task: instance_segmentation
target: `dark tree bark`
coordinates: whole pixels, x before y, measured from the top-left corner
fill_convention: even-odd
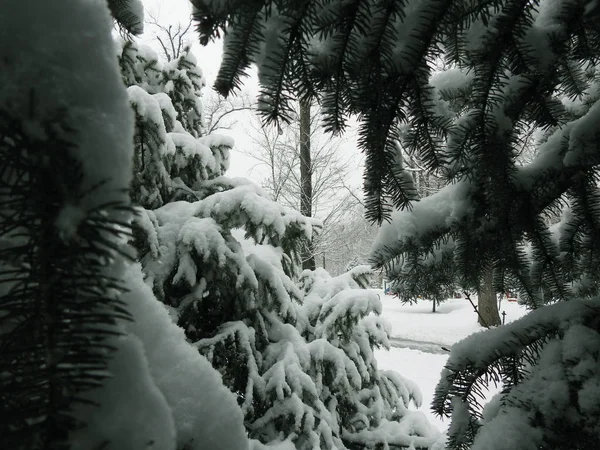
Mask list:
[[[480,325],[488,327],[495,326],[499,326],[501,323],[497,302],[495,290],[493,286],[493,269],[491,267],[485,270],[478,294],[478,321]]]
[[[301,185],[300,212],[305,216],[312,217],[312,175],[311,158],[310,139],[311,131],[310,102],[300,101],[300,167]],[[312,242],[307,242],[302,256],[303,264],[303,269],[315,270],[316,266]]]

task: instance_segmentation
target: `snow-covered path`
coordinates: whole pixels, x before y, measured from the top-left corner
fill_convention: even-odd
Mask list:
[[[433,414],[430,409],[436,385],[449,354],[442,347],[449,349],[452,345],[473,333],[483,331],[482,327],[477,324],[477,316],[469,302],[463,299],[450,299],[440,305],[435,314],[431,310],[431,302],[421,301],[414,305],[404,305],[396,298],[384,295],[382,290],[376,290],[383,303],[383,317],[391,324],[392,330],[390,340],[392,347],[390,351],[382,350],[375,351],[379,368],[386,370],[395,370],[405,377],[417,383],[422,392],[423,402],[419,410],[423,412],[431,423],[443,430],[450,424],[447,420],[443,420]],[[503,302],[499,312],[506,311],[506,321],[510,322],[523,316],[527,310],[515,303]]]
[[[447,359],[447,354],[435,354],[407,348],[400,348],[392,347],[390,351],[382,350],[376,351],[376,356],[378,363],[380,369],[389,370],[395,370],[404,377],[413,381],[419,386],[422,394],[423,402],[419,409],[427,417],[430,422],[441,430],[447,429],[448,421],[443,421],[431,412],[430,407],[436,386],[440,376],[441,371]]]
[[[405,339],[400,337],[392,337],[388,340],[390,340],[391,346],[397,348],[405,348],[414,350],[418,350],[423,352],[435,354],[443,354],[447,355],[449,352],[446,345],[439,343],[432,342],[426,341],[421,341],[409,339]]]

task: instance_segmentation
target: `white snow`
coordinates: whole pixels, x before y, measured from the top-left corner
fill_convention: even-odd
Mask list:
[[[165,450],[175,450],[175,441],[176,431],[172,413],[164,396],[156,385],[150,373],[143,343],[134,335],[119,337],[113,343],[118,349],[113,356],[108,368],[111,375],[101,388],[87,395],[86,398],[99,403],[98,407],[85,405],[75,409],[76,418],[85,420],[87,426],[71,434],[70,442],[72,450],[86,450],[98,448],[109,450],[142,450],[151,442],[158,448]]]
[[[200,142],[209,147],[216,147],[220,146],[229,147],[233,147],[235,143],[232,137],[215,133],[210,134],[199,138]]]
[[[243,418],[234,395],[224,386],[218,373],[204,357],[191,345],[186,342],[184,331],[173,323],[164,305],[155,298],[150,288],[144,283],[140,266],[136,264],[128,268],[127,285],[130,291],[124,298],[135,321],[127,324],[128,331],[144,343],[144,351],[153,380],[171,409],[177,433],[178,449],[186,445],[189,450],[199,450],[207,448],[218,450],[243,449],[248,445],[243,424]],[[161,449],[166,447],[156,446]]]
[[[159,239],[162,244],[160,248],[160,260],[150,263],[148,272],[159,278],[166,277],[173,266],[178,266],[177,279],[187,280],[193,287],[195,283],[195,267],[191,267],[192,261],[187,255],[193,251],[206,260],[210,258],[215,259],[222,268],[227,262],[238,268],[238,274],[237,285],[240,286],[242,282],[248,282],[255,287],[258,283],[254,272],[247,262],[237,243],[225,240],[222,228],[213,218],[203,218],[195,217],[195,211],[202,202],[193,203],[181,202],[172,202],[154,211],[159,225],[157,232]]]
[[[439,380],[442,369],[448,357],[443,354],[435,354],[407,348],[402,348],[392,347],[389,351],[383,349],[374,351],[377,362],[379,368],[385,370],[392,370],[402,374],[406,379],[411,380],[418,386],[422,399],[422,403],[419,409],[428,419],[430,422],[440,430],[444,430],[448,425],[448,421],[442,420],[430,411],[430,406],[433,399],[436,384]]]
[[[189,450],[218,450],[247,449],[249,444],[243,422],[243,416],[234,396],[223,384],[220,375],[198,351],[186,341],[184,331],[172,322],[166,307],[155,298],[150,288],[145,284],[139,263],[126,267],[124,279],[129,290],[121,299],[136,321],[121,324],[123,335],[113,339],[111,344],[118,349],[108,368],[111,376],[102,387],[90,392],[87,397],[98,402],[100,407],[82,405],[75,412],[77,417],[86,421],[88,426],[72,434],[70,442],[75,450],[87,450],[93,448],[105,448],[109,450],[140,450],[148,448],[171,450],[185,448]]]
[[[245,227],[248,232],[251,227],[257,227],[252,237],[258,242],[262,242],[264,238],[275,236],[281,237],[292,224],[301,229],[309,240],[312,236],[313,228],[320,228],[320,222],[314,219],[303,217],[296,211],[284,207],[261,195],[262,190],[258,190],[251,184],[241,184],[223,192],[218,192],[195,204],[197,209],[195,214],[205,217],[211,217],[220,223],[226,223],[232,228]]]
[[[443,430],[449,425],[449,421],[434,415],[430,408],[436,386],[440,379],[441,372],[449,356],[441,347],[449,348],[455,343],[472,334],[486,330],[477,323],[477,316],[467,299],[449,299],[439,305],[436,313],[432,313],[431,301],[423,300],[411,305],[403,305],[399,299],[384,294],[382,290],[372,290],[381,297],[383,319],[390,323],[391,329],[390,337],[393,345],[401,345],[412,346],[411,342],[424,343],[426,347],[438,349],[440,353],[430,353],[416,349],[392,347],[389,351],[384,349],[376,350],[375,354],[379,368],[397,371],[405,378],[416,383],[421,392],[422,402],[420,409],[432,424]],[[500,312],[506,312],[506,324],[524,316],[527,312],[525,308],[517,303],[504,300],[500,307]],[[398,344],[394,344],[395,338],[399,339]],[[490,392],[490,396],[496,392]]]
[[[449,90],[464,89],[472,82],[474,75],[472,72],[466,71],[460,68],[453,68],[436,72],[430,77],[429,83],[438,91]]]
[[[400,300],[392,296],[383,294],[382,290],[375,290],[382,298],[383,309],[382,316],[391,323],[392,329],[391,336],[418,341],[438,343],[445,346],[450,346],[467,336],[471,334],[486,329],[477,324],[477,316],[468,300],[463,298],[457,299],[449,299],[441,303],[437,308],[436,314],[431,312],[432,306],[431,301],[424,300],[412,305],[403,305]],[[499,309],[500,313],[506,312],[506,324],[526,315],[526,309],[517,303],[503,300]],[[475,296],[474,298],[474,304],[478,304]]]
[[[330,341],[343,329],[347,327],[346,321],[351,317],[366,315],[372,312],[381,313],[381,304],[378,298],[374,293],[357,289],[347,289],[339,292],[323,303],[320,315],[321,321],[314,330],[316,334],[327,336]]]
[[[571,165],[575,166],[584,164],[596,155],[598,150],[598,141],[600,138],[600,129],[597,127],[600,120],[600,102],[596,102],[584,116],[574,122],[569,135],[569,143],[568,152],[564,155],[563,163],[567,166]]]
[[[220,164],[216,159],[211,148],[203,144],[200,139],[197,139],[188,133],[181,133],[173,132],[168,135],[173,144],[177,152],[173,159],[174,164],[181,169],[192,166],[189,161],[197,157],[200,173],[199,179],[208,179],[220,174]]]
[[[415,63],[414,48],[421,45],[415,37],[426,21],[424,12],[439,7],[435,3],[430,0],[410,0],[405,3],[403,10],[403,14],[397,14],[391,24],[393,26],[395,34],[394,38],[397,43],[393,48],[393,52],[389,60],[395,66],[392,68],[400,73],[409,73],[413,71]],[[360,65],[360,60],[356,62]]]
[[[472,187],[468,181],[463,181],[448,185],[441,189],[434,195],[422,199],[413,203],[410,211],[406,210],[394,211],[390,222],[386,222],[382,225],[372,246],[371,254],[385,251],[388,246],[392,246],[398,242],[404,242],[413,239],[417,241],[421,235],[435,230],[443,231],[450,228],[454,222],[460,221],[464,216],[470,213],[469,202],[469,192]]]
[[[60,236],[65,240],[67,240],[76,236],[79,226],[86,217],[86,212],[80,207],[72,203],[67,202],[61,209],[55,220],[55,226],[59,231]]]
[[[461,399],[462,398],[456,396],[451,399],[452,407],[451,423],[448,431],[448,435],[454,438],[459,443],[466,444],[469,442],[466,438],[468,435],[468,430],[473,420],[469,411],[469,404]]]
[[[488,27],[486,27],[481,19],[471,21],[469,26],[465,33],[465,37],[466,45],[467,50],[474,51],[480,50],[482,46],[485,42],[485,38],[489,31]]]

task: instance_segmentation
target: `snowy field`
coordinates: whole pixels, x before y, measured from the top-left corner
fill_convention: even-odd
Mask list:
[[[420,409],[433,424],[444,430],[448,425],[448,421],[442,421],[429,410],[437,382],[448,355],[441,347],[447,348],[471,334],[485,329],[477,324],[477,314],[467,299],[450,299],[438,306],[436,314],[431,312],[432,306],[431,301],[422,301],[413,305],[404,305],[396,298],[384,295],[382,290],[374,290],[379,294],[383,304],[383,317],[389,321],[392,326],[392,343],[393,347],[390,351],[380,350],[376,352],[379,369],[393,369],[405,377],[417,383],[423,395],[423,404]],[[526,309],[516,303],[503,301],[500,307],[500,313],[506,312],[506,323],[516,320],[526,314]]]

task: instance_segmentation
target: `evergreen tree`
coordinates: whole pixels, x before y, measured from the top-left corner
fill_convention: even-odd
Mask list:
[[[186,341],[182,331],[171,322],[166,311],[143,282],[140,266],[131,263],[135,252],[126,244],[131,237],[132,208],[128,193],[132,166],[134,118],[118,68],[112,35],[113,21],[105,0],[66,0],[59,2],[3,1],[0,19],[0,157],[1,161],[0,200],[0,449],[142,450],[150,447],[165,450],[180,448],[245,449],[249,444],[236,401],[207,361]],[[138,1],[108,1],[120,27],[131,33],[139,32],[141,7]]]
[[[264,190],[246,180],[225,177],[232,140],[215,134],[203,135],[200,96],[205,81],[189,50],[170,62],[161,62],[152,51],[131,41],[123,44],[120,62],[136,118],[135,151],[136,179],[131,194],[141,207],[135,223],[136,242],[148,287],[168,306],[174,320],[183,328],[189,341],[214,365],[238,400],[250,438],[268,445],[289,440],[296,449],[331,449],[376,448],[383,445],[428,448],[437,436],[420,413],[408,410],[409,402],[419,403],[418,388],[398,375],[377,370],[372,349],[389,345],[385,324],[372,314],[382,310],[377,295],[363,289],[364,271],[358,270],[334,280],[323,271],[301,273],[300,246],[320,226],[313,220],[272,202]]]
[[[128,220],[131,210],[126,190],[130,178],[131,126],[133,122],[112,56],[111,27],[113,22],[104,3],[68,1],[50,5],[27,0],[22,2],[3,2],[0,20],[0,57],[3,61],[0,76],[0,243],[0,447],[15,449],[69,449],[71,434],[89,425],[90,415],[76,413],[79,405],[86,402],[90,393],[107,381],[111,358],[115,352],[113,335],[119,334],[119,324],[130,316],[118,294],[125,289],[121,267],[128,254],[120,248],[129,229]],[[64,20],[66,15],[77,19],[68,25]],[[116,170],[107,160],[117,164]]]
[[[522,300],[534,309],[559,300],[504,330],[491,330],[484,340],[475,337],[454,349],[433,405],[439,414],[454,414],[449,443],[452,448],[495,449],[592,448],[600,411],[587,400],[600,396],[598,299],[584,300],[598,294],[600,199],[597,185],[600,156],[598,141],[600,28],[598,2],[585,0],[500,0],[489,2],[462,0],[385,0],[249,2],[193,0],[202,42],[225,33],[225,55],[216,85],[223,95],[235,90],[245,69],[252,63],[258,64],[262,106],[266,120],[285,120],[291,91],[322,101],[328,130],[343,131],[346,114],[361,114],[360,145],[366,153],[365,189],[369,218],[378,221],[387,220],[373,249],[377,264],[389,267],[410,292],[437,291],[446,281],[474,291],[484,278],[491,279],[496,293],[517,286]],[[404,170],[394,142],[399,142],[445,180],[446,186],[434,195],[417,201],[411,176]],[[500,400],[482,414],[476,395],[491,380],[504,384]],[[540,130],[536,156],[527,164],[516,163],[530,129]],[[432,82],[435,64],[443,59],[448,86]],[[549,227],[546,217],[562,212],[561,222]],[[425,278],[432,266],[442,279]],[[490,438],[505,435],[509,426],[514,440]]]

